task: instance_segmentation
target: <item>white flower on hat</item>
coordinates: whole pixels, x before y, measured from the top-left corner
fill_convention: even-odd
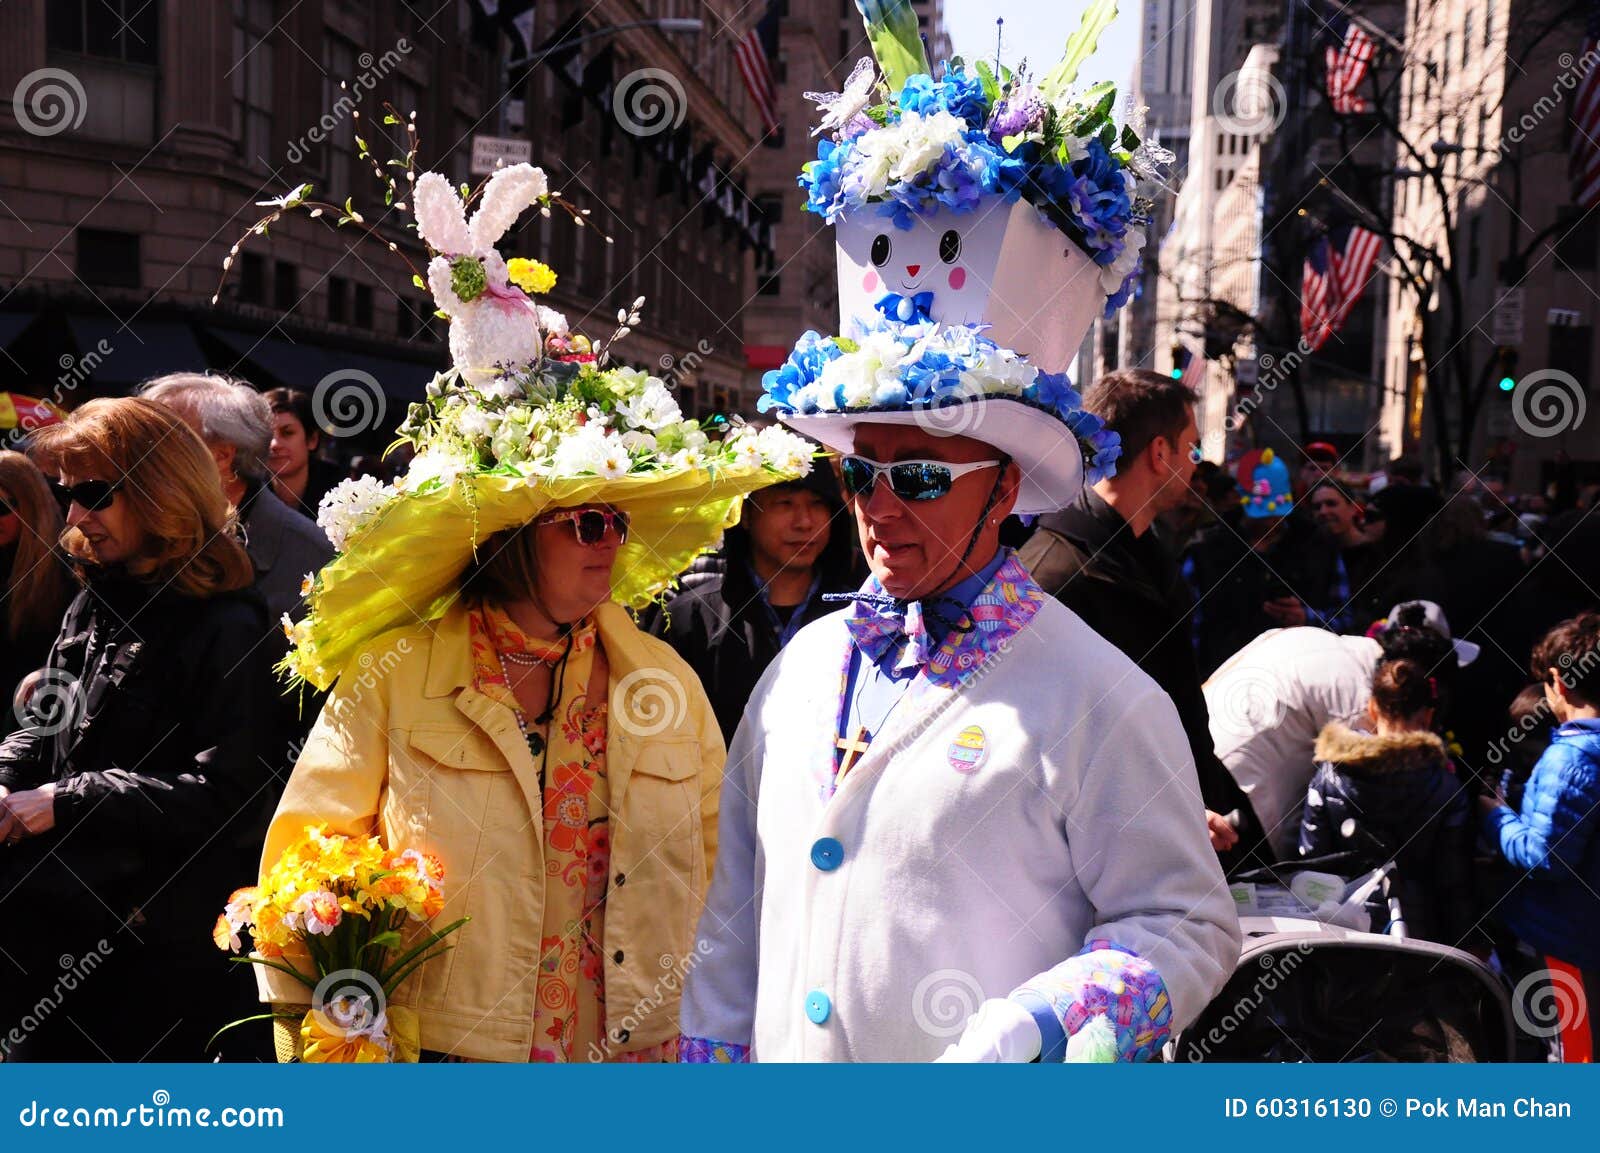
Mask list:
[[[779,425],[773,425],[761,430],[755,438],[761,453],[763,461],[767,466],[786,473],[808,474],[812,467],[812,446],[805,440]]]
[[[909,180],[929,169],[943,157],[948,146],[962,147],[967,126],[964,121],[947,111],[942,110],[925,117],[914,113],[903,114],[899,127],[891,132],[891,144],[899,154],[888,174],[892,180]]]
[[[343,480],[322,497],[318,507],[317,523],[336,551],[342,552],[349,535],[395,496],[396,489],[369,475]]]
[[[657,448],[657,439],[651,433],[635,429],[626,432],[621,435],[621,443],[630,453],[639,452],[654,453]]]
[[[463,435],[474,438],[483,438],[491,436],[499,421],[498,416],[487,411],[475,404],[470,404],[462,410],[457,422],[457,427]]]
[[[458,475],[473,468],[473,463],[442,447],[432,447],[418,454],[413,460],[400,484],[403,491],[415,491],[427,482],[436,481],[447,487],[452,484]]]
[[[617,409],[620,415],[632,426],[654,432],[682,420],[682,414],[680,406],[666,385],[658,380],[651,379],[637,396],[618,402]]]
[[[1115,293],[1133,270],[1137,263],[1146,240],[1146,235],[1142,229],[1136,226],[1130,226],[1124,236],[1122,249],[1112,263],[1101,267],[1100,271],[1101,287],[1109,295]]]

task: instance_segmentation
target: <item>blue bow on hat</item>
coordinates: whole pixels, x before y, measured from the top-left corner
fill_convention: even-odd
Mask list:
[[[891,292],[886,294],[875,303],[874,307],[888,319],[907,323],[932,321],[930,311],[934,296],[933,291],[923,291],[908,297]]]

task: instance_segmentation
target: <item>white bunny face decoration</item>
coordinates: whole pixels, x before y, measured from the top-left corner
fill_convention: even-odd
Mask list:
[[[523,212],[548,196],[548,182],[542,170],[525,163],[498,170],[486,184],[469,223],[463,200],[444,176],[427,172],[416,181],[413,195],[416,221],[421,238],[437,253],[428,264],[427,282],[437,304],[450,318],[449,345],[453,362],[463,372],[474,375],[493,375],[528,364],[539,357],[544,337],[542,329],[564,324],[559,315],[538,307],[526,294],[509,282],[506,264],[494,245]]]
[[[899,229],[891,219],[865,210],[846,214],[836,221],[838,292],[842,319],[874,317],[878,312],[907,321],[924,314],[944,324],[990,323],[989,336],[1003,346],[1016,349],[1045,371],[1064,372],[1105,301],[1099,268],[1058,230],[1041,220],[1034,205],[1021,201],[1008,205],[999,196],[983,198],[974,211],[959,214],[946,210],[913,217],[911,229]]]

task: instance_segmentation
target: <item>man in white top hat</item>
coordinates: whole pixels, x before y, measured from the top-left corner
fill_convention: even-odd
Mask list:
[[[1102,149],[1095,170],[1037,169],[1022,200],[1005,197],[1005,158],[967,132],[947,150],[914,143],[957,122],[1028,130],[1033,104],[1008,113],[1001,98],[959,71],[939,83],[898,66],[886,40],[920,57],[908,4],[871,0],[868,31],[898,105],[871,128],[830,112],[841,134],[804,180],[813,205],[841,196],[841,300],[876,295],[849,339],[805,334],[784,367],[768,375],[763,406],[834,452],[871,578],[850,607],[803,628],[756,685],[729,752],[722,797],[719,852],[684,1000],[680,1057],[689,1060],[1146,1060],[1217,993],[1239,957],[1235,911],[1209,840],[1193,762],[1172,701],[1126,657],[1038,587],[997,535],[1005,515],[1057,510],[1114,461],[1117,445],[1059,373],[1090,319],[1125,287],[1112,266],[1137,239],[1113,198],[1131,184]],[[1070,202],[1111,214],[1070,244],[1049,224]],[[976,172],[985,180],[971,212],[944,207],[968,193]],[[996,341],[1028,342],[1032,363]],[[864,194],[895,218],[847,202]]]

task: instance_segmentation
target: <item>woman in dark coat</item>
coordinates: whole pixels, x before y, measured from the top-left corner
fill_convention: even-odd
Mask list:
[[[250,872],[275,795],[272,766],[285,760],[273,725],[275,689],[261,640],[267,629],[265,607],[248,591],[254,576],[208,450],[173,412],[143,399],[98,399],[40,435],[57,458],[69,502],[63,541],[84,585],[69,609],[23,723],[0,747],[0,882],[7,971],[0,983],[0,1041],[8,1060],[201,1060],[216,1023],[247,1013],[255,998],[250,974],[229,967],[210,941],[209,927],[233,877]]]
[[[21,680],[43,667],[65,609],[75,589],[57,545],[63,523],[45,475],[22,453],[0,450],[0,738],[17,728],[18,721],[12,700]]]

